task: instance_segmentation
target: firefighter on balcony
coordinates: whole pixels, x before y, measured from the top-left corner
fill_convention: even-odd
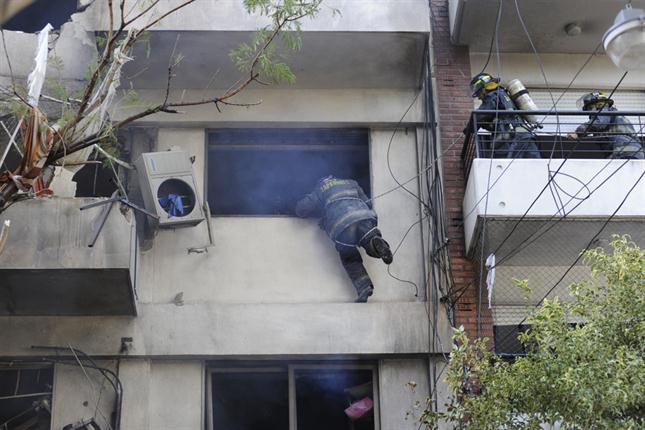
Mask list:
[[[476,118],[478,127],[490,131],[492,135],[492,150],[494,158],[540,158],[535,136],[531,129],[520,115],[499,115],[492,113],[490,114],[477,114]],[[470,87],[472,97],[479,98],[482,102],[477,110],[501,111],[506,110],[510,111],[517,110],[508,92],[503,86],[499,85],[500,80],[487,73],[480,73],[471,80]]]
[[[624,159],[643,159],[644,155],[643,146],[637,135],[633,126],[626,117],[619,115],[605,115],[594,113],[589,116],[589,121],[578,126],[575,133],[568,134],[568,138],[575,139],[588,136],[599,137],[603,137],[601,145],[606,149],[611,151],[609,158]],[[613,106],[614,102],[603,93],[599,91],[595,91],[582,96],[577,102],[577,106],[584,111],[590,111],[599,112],[603,111],[610,112],[614,112],[618,110]]]
[[[364,266],[358,247],[363,247],[369,256],[382,259],[388,265],[392,262],[393,256],[388,243],[382,238],[381,233],[377,227],[377,216],[372,208],[372,204],[356,181],[328,176],[318,181],[313,191],[305,196],[297,202],[295,209],[296,214],[300,217],[312,217],[321,218],[319,225],[330,237],[339,253],[342,264],[353,284],[358,296],[355,302],[366,302],[368,297],[372,295],[374,287]]]

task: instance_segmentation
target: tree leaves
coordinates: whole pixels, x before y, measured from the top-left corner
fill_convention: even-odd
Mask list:
[[[546,299],[528,320],[531,330],[520,335],[520,341],[527,346],[528,355],[508,362],[493,356],[482,339],[472,343],[461,328],[454,334],[455,346],[451,354],[447,380],[450,389],[454,394],[445,412],[426,411],[421,421],[428,428],[438,428],[439,421],[449,422],[461,429],[538,429],[544,424],[567,429],[637,429],[645,426],[645,253],[626,236],[614,236],[611,255],[601,248],[587,251],[584,256],[586,262],[591,265],[592,278],[588,281],[572,285],[570,291],[573,301],[569,303]]]
[[[295,76],[284,60],[284,50],[291,51],[301,50],[302,44],[300,19],[307,17],[313,17],[319,12],[322,0],[303,1],[299,0],[282,0],[278,1],[264,0],[244,0],[243,5],[249,13],[258,13],[271,19],[271,24],[260,29],[255,33],[250,43],[243,43],[237,48],[231,51],[229,55],[240,71],[253,73],[257,68],[258,80],[275,83],[295,83]],[[282,46],[278,47],[272,42],[278,33]]]

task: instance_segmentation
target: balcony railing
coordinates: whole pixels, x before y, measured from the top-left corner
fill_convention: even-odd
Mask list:
[[[626,117],[634,132],[613,133],[600,131],[578,139],[568,137],[582,124],[588,123],[595,112],[559,111],[557,117],[553,111],[474,111],[465,132],[462,162],[467,181],[463,210],[466,245],[470,259],[483,264],[491,255],[495,256],[494,286],[488,287],[486,274],[477,280],[480,293],[478,322],[483,325],[492,323],[496,353],[503,355],[520,355],[524,353],[516,334],[526,330],[526,318],[542,299],[557,297],[564,301],[570,300],[568,285],[589,279],[589,269],[578,256],[588,246],[607,246],[613,235],[628,234],[640,247],[645,244],[645,210],[641,202],[645,184],[640,181],[645,161],[602,160],[614,157],[614,136],[628,136],[623,141],[642,151],[645,134],[645,112],[619,111],[602,112],[603,117]],[[531,115],[537,118],[540,127],[525,126],[537,148],[531,147],[532,154],[524,153],[528,149],[507,150],[515,135],[503,126],[509,115]],[[513,279],[528,279],[532,293],[530,297],[514,285]],[[541,160],[514,160],[518,158],[535,158],[536,154]],[[495,133],[495,122],[496,118],[499,132]],[[559,159],[551,164],[549,159]]]
[[[575,132],[578,126],[587,122],[593,117],[594,112],[572,111],[558,111],[557,116],[554,110],[524,111],[517,110],[513,111],[477,110],[472,112],[470,120],[464,131],[465,141],[461,156],[464,175],[468,179],[473,159],[480,158],[530,158],[524,149],[509,151],[503,147],[513,142],[513,132],[504,131],[502,126],[498,124],[497,133],[488,131],[485,129],[495,129],[495,122],[499,123],[512,116],[530,115],[538,119],[538,125],[526,125],[527,129],[534,134],[539,158],[548,159],[603,159],[612,157],[613,142],[612,137],[617,135],[628,136],[624,133],[596,132],[592,135],[572,139],[567,136]],[[626,117],[634,129],[634,133],[629,135],[634,142],[642,146],[645,141],[645,111],[603,111],[601,115],[611,117]],[[491,116],[497,120],[490,121]]]

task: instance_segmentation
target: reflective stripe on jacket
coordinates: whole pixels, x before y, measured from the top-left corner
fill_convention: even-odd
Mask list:
[[[377,220],[377,215],[372,209],[371,203],[358,183],[353,180],[328,177],[318,183],[315,189],[296,204],[296,214],[301,217],[321,217],[320,225],[327,233],[332,240],[337,240],[339,235],[348,227],[363,220]]]

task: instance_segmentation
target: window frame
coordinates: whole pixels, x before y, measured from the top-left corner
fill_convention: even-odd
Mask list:
[[[372,168],[372,129],[368,127],[357,126],[353,127],[335,127],[331,126],[309,127],[284,127],[279,124],[269,124],[258,127],[250,126],[245,127],[241,124],[233,127],[210,127],[204,129],[204,135],[203,150],[204,155],[202,199],[208,203],[209,183],[209,143],[211,134],[225,130],[244,130],[265,129],[276,130],[280,129],[291,130],[302,130],[306,129],[317,130],[365,130],[366,135],[367,157],[367,163],[368,167],[367,178],[369,182],[369,197],[374,196],[374,180]],[[282,214],[213,214],[211,209],[208,217],[229,218],[294,218],[294,215]],[[326,145],[316,145],[320,147]],[[228,145],[232,147],[237,145]],[[293,145],[294,148],[299,145]]]
[[[266,366],[227,366],[219,367],[215,365],[208,366],[206,370],[206,406],[207,430],[221,430],[213,428],[212,385],[212,380],[213,374],[222,373],[278,373],[282,372],[287,373],[288,380],[289,422],[289,430],[297,430],[297,412],[295,378],[296,371],[301,370],[371,370],[372,374],[372,384],[374,416],[374,430],[381,430],[380,415],[380,398],[378,372],[378,364],[346,364],[336,363],[332,364],[318,363],[289,363],[285,365],[275,364],[270,364]]]

